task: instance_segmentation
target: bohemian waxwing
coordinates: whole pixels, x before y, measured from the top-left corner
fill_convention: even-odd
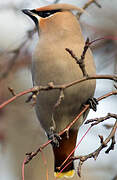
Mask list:
[[[76,17],[72,14],[71,10],[76,10],[81,12],[81,9],[72,5],[68,4],[55,4],[31,10],[26,9],[22,11],[31,18],[35,23],[37,27],[39,35],[39,41],[33,54],[32,73],[33,85],[46,85],[50,82],[52,82],[56,85],[61,85],[72,82],[83,77],[81,70],[72,57],[66,52],[66,48],[72,49],[75,54],[80,58],[85,44],[81,31],[80,25]],[[75,117],[82,109],[82,105],[86,103],[88,99],[93,97],[95,88],[95,80],[89,80],[76,85],[64,90],[64,99],[58,107],[53,112],[53,108],[57,101],[59,96],[59,90],[43,91],[40,92],[37,98],[36,109],[37,116],[40,122],[48,137],[52,136],[52,133],[57,133],[64,129]],[[64,177],[73,177],[74,173],[74,167],[73,163],[72,163],[60,173],[61,169],[57,169],[68,156],[75,146],[76,142],[77,134],[79,128],[82,124],[86,118],[88,110],[77,122],[69,131],[69,138],[67,138],[66,134],[63,134],[59,143],[59,147],[52,144],[53,151],[55,160],[55,169],[54,175],[59,178]],[[95,67],[92,55],[90,49],[86,53],[85,61],[86,69],[89,75],[95,73]]]

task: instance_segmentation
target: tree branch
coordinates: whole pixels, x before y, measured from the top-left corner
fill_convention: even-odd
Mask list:
[[[88,8],[91,4],[95,4],[98,8],[101,8],[101,5],[95,0],[90,0],[86,3],[85,3],[83,7],[82,7],[84,10]],[[76,16],[79,20],[80,17],[83,13],[82,12],[78,12],[76,15]]]
[[[78,58],[73,52],[71,49],[67,48],[65,50],[71,55],[73,59],[75,59],[76,62],[79,66],[82,72],[84,77],[86,76],[87,78],[88,74],[85,67],[85,61],[84,63],[86,53],[88,49],[90,46],[89,38],[88,37],[85,43],[84,49],[81,55],[81,57],[79,60]]]
[[[89,109],[89,105],[85,105],[85,107],[83,109],[76,117],[71,123],[67,125],[67,127],[62,130],[59,134],[60,137],[63,133],[67,133],[69,130],[77,121],[85,111]],[[37,149],[35,152],[27,153],[26,152],[27,157],[27,161],[26,159],[25,164],[29,163],[37,154],[49,144],[53,141],[51,140],[48,141]],[[101,100],[113,95],[117,94],[117,90],[116,92],[111,92],[102,96],[97,99],[97,101],[101,101]]]
[[[81,156],[71,157],[72,160],[79,160],[77,159],[81,160],[79,162],[78,169],[77,169],[79,177],[81,177],[81,168],[84,162],[90,158],[94,158],[96,160],[98,156],[102,149],[106,147],[109,141],[112,140],[111,144],[107,150],[106,149],[105,153],[109,153],[111,151],[109,150],[114,150],[115,138],[115,134],[117,127],[117,116],[116,114],[111,114],[110,112],[107,116],[100,118],[93,119],[86,122],[89,123],[94,121],[98,122],[96,123],[91,124],[91,127],[98,124],[98,123],[103,122],[103,121],[108,119],[111,118],[111,117],[116,119],[116,121],[108,137],[104,140],[103,141],[103,136],[99,136],[101,144],[100,147],[93,152],[87,155],[83,156]]]
[[[112,80],[116,82],[117,82],[117,76],[113,75],[93,75],[95,76],[91,76],[85,77],[79,80],[74,81],[70,83],[61,85],[54,85],[52,82],[50,83],[46,86],[34,86],[34,87],[21,92],[17,94],[8,100],[4,102],[0,105],[0,109],[4,108],[6,106],[10,103],[17,99],[18,98],[29,93],[35,94],[41,91],[55,90],[59,89],[57,90],[61,90],[62,89],[63,90],[67,88],[71,88],[70,87],[85,81],[95,79],[105,79]],[[109,92],[112,93],[113,95],[117,95],[116,94],[117,91],[112,91],[114,92]]]

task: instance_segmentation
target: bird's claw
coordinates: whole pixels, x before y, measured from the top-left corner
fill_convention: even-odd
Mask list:
[[[53,133],[48,134],[48,139],[51,140],[52,140],[51,143],[53,147],[59,147],[59,141],[63,138],[59,137],[61,136],[56,133],[52,132]]]
[[[89,104],[90,108],[94,110],[95,111],[97,111],[98,100],[97,99],[93,97],[94,98],[89,98],[86,104]]]

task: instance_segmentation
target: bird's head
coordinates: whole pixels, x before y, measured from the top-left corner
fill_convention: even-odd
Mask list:
[[[69,11],[75,10],[80,12],[84,12],[84,10],[75,6],[68,4],[53,4],[51,5],[50,5],[42,7],[35,9],[30,10],[28,9],[23,9],[22,12],[30,17],[35,23],[37,27],[37,28],[41,28],[41,26],[45,26],[44,25],[48,28],[45,29],[49,28],[49,26],[46,26],[47,25],[49,25],[53,27],[56,23],[56,27],[58,23],[60,26],[60,22],[63,22],[63,18],[64,20],[64,25],[67,21],[71,21],[69,15],[72,13]],[[65,18],[64,19],[64,14],[65,16],[66,14]]]

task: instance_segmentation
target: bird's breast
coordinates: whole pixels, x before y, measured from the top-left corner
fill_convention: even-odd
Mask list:
[[[59,85],[68,84],[79,79],[83,78],[83,76],[78,64],[76,64],[75,60],[66,52],[65,48],[69,48],[72,49],[75,54],[80,57],[81,54],[83,50],[83,44],[67,44],[63,43],[61,44],[57,43],[59,44],[54,43],[56,44],[50,44],[50,46],[45,45],[43,47],[39,45],[40,48],[35,51],[35,54],[33,58],[33,81],[34,81],[36,85],[46,85],[50,82],[52,82],[56,85]],[[88,81],[77,84],[64,90],[64,99],[56,110],[54,115],[55,119],[55,121],[60,123],[60,122],[64,117],[65,121],[65,125],[68,124],[68,121],[71,121],[74,116],[78,113],[80,112],[82,106],[88,99],[88,98],[92,97],[94,92],[95,86],[95,80],[90,80],[92,81]],[[40,121],[45,124],[43,126],[46,130],[46,124],[49,120],[51,117],[54,105],[55,105],[59,97],[59,90],[50,90],[52,91],[41,92],[38,97],[37,106],[37,107],[40,111],[39,113],[38,111]],[[85,61],[86,67],[88,74],[92,74],[95,72],[95,68],[92,56],[90,51],[88,51],[86,55]],[[47,117],[46,123],[42,120]]]

